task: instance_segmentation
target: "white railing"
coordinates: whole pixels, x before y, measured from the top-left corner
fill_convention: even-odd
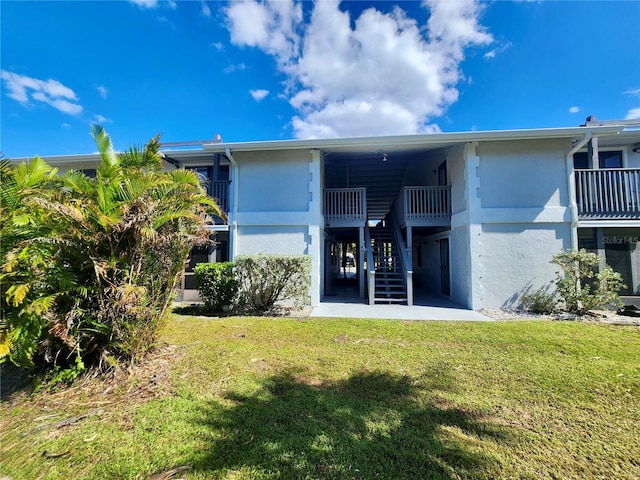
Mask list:
[[[438,219],[444,219],[449,220],[451,216],[451,186],[433,186],[431,187],[404,187],[404,218],[407,223]]]
[[[324,210],[325,222],[329,225],[347,224],[360,226],[366,223],[366,188],[343,188],[341,189],[324,189]]]
[[[578,215],[584,217],[597,217],[602,218],[619,217],[640,218],[640,169],[591,169],[589,170],[575,170],[576,191],[578,210]]]

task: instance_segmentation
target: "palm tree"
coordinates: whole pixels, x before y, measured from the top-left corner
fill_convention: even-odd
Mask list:
[[[0,278],[3,289],[3,307],[8,315],[4,325],[6,344],[11,344],[10,357],[14,362],[23,364],[37,352],[33,343],[29,349],[14,340],[27,315],[41,326],[38,338],[39,357],[49,364],[74,365],[94,365],[103,370],[118,360],[134,360],[152,346],[155,334],[171,300],[173,290],[193,246],[209,240],[207,225],[209,214],[224,215],[214,200],[207,196],[194,172],[184,170],[162,171],[162,158],[158,136],[151,139],[142,149],[135,147],[116,155],[110,138],[100,125],[92,125],[92,133],[101,157],[94,179],[78,171],[70,171],[63,177],[50,178],[28,194],[20,196],[21,204],[7,216],[7,228],[16,230],[26,222],[33,227],[23,238],[16,236],[3,256],[3,272]]]

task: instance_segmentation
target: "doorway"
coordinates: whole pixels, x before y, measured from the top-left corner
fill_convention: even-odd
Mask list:
[[[449,238],[442,238],[439,240],[440,258],[440,277],[441,293],[447,296],[450,296],[450,259]]]

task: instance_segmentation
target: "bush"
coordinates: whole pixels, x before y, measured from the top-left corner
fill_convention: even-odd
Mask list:
[[[520,301],[520,305],[522,309],[533,313],[547,315],[556,311],[558,303],[557,291],[550,291],[551,286],[546,286],[532,292],[529,287],[522,295]]]
[[[601,308],[609,305],[614,306],[621,306],[621,302],[618,293],[624,286],[621,275],[607,265],[598,269],[600,262],[600,256],[582,249],[565,251],[557,254],[552,258],[552,263],[559,265],[563,271],[557,273],[556,285],[560,296],[565,303],[567,311],[581,315],[586,313],[590,310]]]
[[[301,306],[309,303],[309,297],[311,262],[310,257],[302,255],[270,255],[260,254],[251,256],[240,256],[235,259],[235,269],[239,287],[240,300],[245,306],[261,310],[270,310],[279,300],[293,300],[296,306]]]
[[[164,172],[159,137],[154,137],[141,149],[135,147],[116,155],[110,138],[98,124],[91,129],[101,158],[93,179],[81,171],[69,171],[62,177],[40,158],[17,165],[0,162],[0,346],[0,362],[8,359],[19,366],[42,366],[60,373],[57,377],[68,380],[85,367],[108,371],[118,362],[135,361],[153,346],[156,334],[172,301],[174,288],[192,248],[208,241],[207,213],[224,215],[211,197],[206,195],[195,172],[178,169]]]
[[[219,263],[201,263],[196,265],[194,271],[195,275],[196,287],[207,309],[214,311],[221,311],[226,306],[232,305],[237,301],[238,287],[238,283],[234,276],[234,262],[221,262]]]

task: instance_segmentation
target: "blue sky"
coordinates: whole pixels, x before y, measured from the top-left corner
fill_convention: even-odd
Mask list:
[[[321,0],[317,3],[282,0],[271,2],[156,1],[0,2],[1,34],[0,150],[9,158],[95,152],[88,128],[93,121],[102,123],[121,150],[161,132],[164,142],[211,139],[220,132],[225,142],[568,126],[579,126],[591,113],[601,119],[640,118],[640,1],[492,2],[459,1],[387,2]]]

